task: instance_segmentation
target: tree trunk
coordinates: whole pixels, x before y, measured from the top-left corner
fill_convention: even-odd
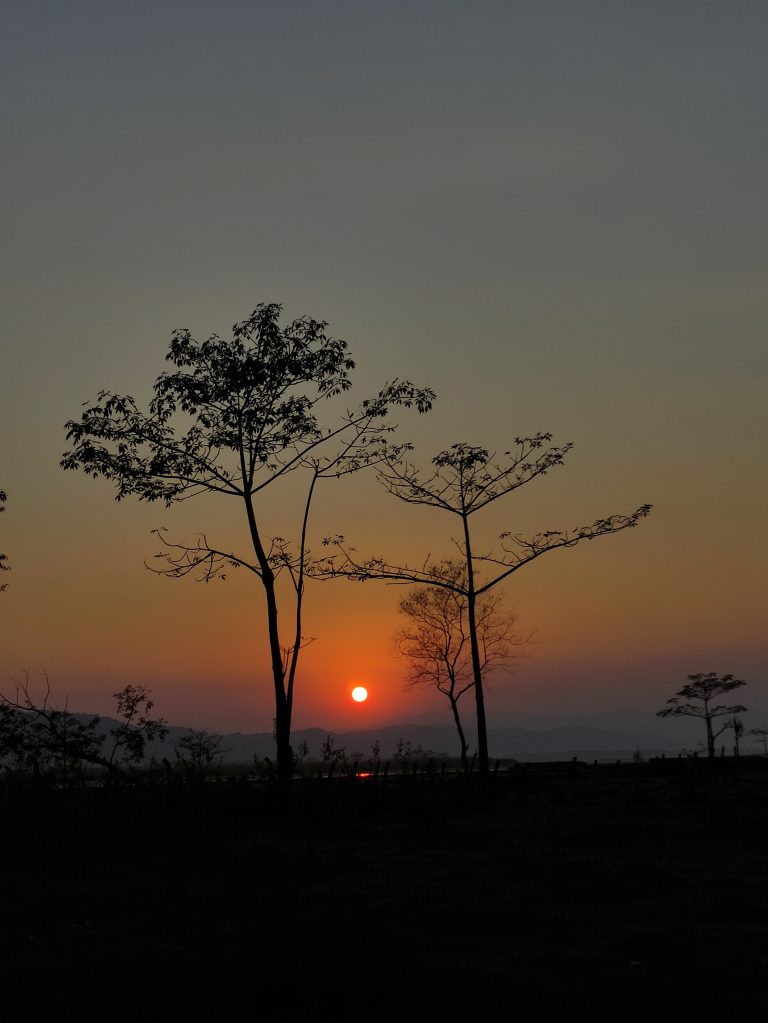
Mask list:
[[[487,731],[481,663],[477,634],[475,612],[475,598],[473,592],[468,599],[468,620],[470,636],[476,705],[478,750],[478,768],[481,776],[486,776],[489,772],[489,760],[487,736]]]
[[[282,783],[290,781],[293,775],[294,759],[290,740],[291,732],[291,718],[290,707],[283,693],[281,697],[276,698],[276,711],[274,735],[276,744],[276,756],[278,780]]]
[[[451,707],[461,746],[461,760],[462,770],[465,775],[468,773],[467,744],[458,709],[457,701],[451,696],[449,696]]]
[[[467,600],[468,622],[472,660],[476,706],[478,751],[478,767],[481,777],[486,777],[489,773],[489,764],[487,734],[481,662],[477,632],[475,606],[476,602],[472,556],[467,515],[462,516],[463,521],[467,567]]]
[[[278,778],[281,783],[289,782],[292,778],[294,762],[290,741],[292,710],[291,703],[285,690],[285,676],[279,640],[276,599],[273,573],[262,576],[267,600],[268,628],[276,708],[275,727],[276,756]]]
[[[269,644],[275,696],[275,735],[278,778],[281,782],[289,782],[293,773],[293,755],[290,743],[291,721],[291,702],[285,688],[285,674],[278,630],[278,611],[275,587],[275,576],[262,544],[256,523],[252,500],[250,494],[245,494],[245,503],[252,542],[259,566],[266,599]]]
[[[707,731],[707,736],[708,758],[715,759],[715,737],[713,731],[711,718],[707,715],[705,719]]]

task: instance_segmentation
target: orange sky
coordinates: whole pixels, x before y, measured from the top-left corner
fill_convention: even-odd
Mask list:
[[[2,654],[8,678],[21,667],[47,667],[57,689],[77,705],[106,713],[111,693],[127,681],[150,685],[165,716],[191,724],[242,730],[270,727],[271,693],[264,637],[263,598],[255,578],[238,571],[223,583],[157,578],[142,565],[155,549],[150,526],[166,524],[182,537],[203,520],[210,535],[245,538],[232,503],[205,499],[172,510],[113,501],[107,483],[62,474],[56,478],[57,512],[46,528],[41,508],[32,509],[25,524],[8,512],[7,546],[13,557],[13,587],[2,596],[5,621],[11,624]],[[682,675],[711,665],[755,678],[761,663],[762,573],[750,553],[752,541],[745,514],[735,541],[714,551],[707,541],[716,520],[710,510],[696,520],[688,484],[676,496],[684,505],[677,511],[668,487],[650,518],[632,530],[548,555],[514,576],[506,588],[507,606],[518,614],[521,630],[536,633],[515,679],[494,683],[490,701],[502,711],[552,714],[559,706],[564,715],[657,708]],[[392,646],[392,634],[401,625],[396,604],[404,589],[374,582],[337,581],[309,584],[306,605],[307,633],[316,640],[304,651],[296,703],[296,724],[333,728],[366,726],[409,714],[444,713],[441,698],[428,691],[404,692],[404,668]],[[330,486],[319,502],[315,536],[325,535],[333,524],[366,551],[410,558],[450,553],[450,517],[399,503],[363,477]],[[530,485],[530,501],[509,499],[509,520],[502,503],[478,521],[477,538],[491,540],[506,520],[523,526],[573,525],[605,513],[628,510],[652,492],[601,475],[577,478],[578,456],[574,450],[567,465]],[[372,694],[363,707],[351,703],[350,689],[362,681]],[[273,507],[282,532],[297,506]],[[714,581],[739,578],[731,593]]]
[[[208,586],[153,577],[142,564],[156,550],[149,530],[163,525],[182,538],[199,529],[237,545],[245,537],[236,509],[205,499],[171,509],[115,501],[107,483],[60,471],[64,423],[103,387],[147,397],[174,328],[224,333],[262,301],[283,302],[287,315],[326,318],[359,362],[354,395],[361,398],[395,375],[435,388],[439,399],[430,417],[400,417],[420,463],[457,440],[503,449],[515,435],[547,430],[575,446],[565,465],[476,523],[483,544],[503,529],[568,528],[651,502],[654,514],[633,530],[543,558],[510,581],[505,598],[537,640],[515,679],[495,684],[489,701],[497,721],[629,715],[658,729],[653,713],[691,672],[732,672],[750,680],[748,727],[768,723],[765,665],[766,375],[766,144],[763,124],[768,16],[760,7],[615,6],[480,4],[282,5],[60,5],[46,14],[13,0],[1,42],[14,144],[0,174],[10,204],[5,231],[0,480],[9,504],[0,521],[0,547],[13,567],[0,602],[0,682],[43,667],[71,706],[108,713],[112,692],[129,682],[150,686],[161,714],[181,723],[217,728],[270,729],[272,716],[260,592],[244,576]],[[382,585],[337,582],[309,587],[306,631],[317,638],[302,661],[295,724],[346,727],[444,710],[436,695],[403,691],[404,670],[391,649],[399,591]],[[413,558],[451,554],[449,522],[398,503],[361,476],[319,493],[313,538],[343,531],[364,553]],[[290,485],[265,505],[265,533],[297,534],[297,491]],[[347,695],[357,680],[370,686],[369,703],[355,708]]]

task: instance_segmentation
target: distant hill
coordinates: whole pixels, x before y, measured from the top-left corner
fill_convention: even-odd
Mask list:
[[[570,759],[574,756],[590,760],[630,759],[638,749],[643,756],[675,755],[691,742],[675,736],[583,726],[566,726],[545,730],[514,728],[489,729],[488,738],[491,758],[513,758],[524,761],[538,761]],[[357,753],[369,758],[374,743],[380,743],[381,759],[392,759],[400,741],[410,743],[413,750],[431,751],[437,756],[458,756],[458,740],[453,726],[403,723],[367,730],[335,732],[320,728],[300,729],[293,733],[294,750],[304,741],[307,745],[310,758],[320,759],[322,743],[330,734],[337,749],[344,748],[349,756]],[[274,757],[274,742],[271,732],[245,733],[224,733],[221,746],[224,762],[251,763],[254,757]],[[148,748],[148,753],[157,757],[174,758],[174,743],[192,729],[171,725],[167,739]],[[108,731],[120,722],[103,716],[99,730]],[[475,734],[469,729],[467,734],[471,753],[476,741]],[[75,715],[87,721],[88,715]]]

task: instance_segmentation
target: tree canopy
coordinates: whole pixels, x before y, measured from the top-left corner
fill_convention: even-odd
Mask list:
[[[199,344],[186,329],[174,331],[166,359],[176,368],[158,376],[147,412],[141,411],[132,397],[101,390],[95,403],[88,405],[79,420],[67,421],[66,430],[73,447],[62,457],[62,467],[106,478],[117,486],[117,500],[131,495],[147,501],[163,500],[167,504],[204,490],[235,496],[253,495],[307,460],[332,438],[353,434],[358,442],[345,451],[345,467],[362,461],[383,438],[365,431],[373,422],[383,420],[394,405],[415,406],[422,412],[430,408],[434,393],[397,379],[353,411],[347,411],[334,427],[322,427],[317,414],[318,403],[351,388],[350,373],[355,366],[343,341],[326,336],[327,323],[304,316],[281,328],[279,304],[260,304],[248,319],[233,326],[231,340],[214,335]],[[189,418],[186,428],[180,425],[179,413]]]
[[[319,405],[350,390],[353,363],[346,342],[327,335],[327,323],[305,316],[281,326],[281,305],[261,302],[247,320],[233,326],[230,339],[213,335],[201,343],[185,329],[174,331],[166,358],[173,368],[157,377],[147,410],[142,410],[132,397],[103,390],[65,430],[72,445],[62,458],[62,467],[106,479],[115,485],[117,500],[131,496],[168,505],[208,492],[241,501],[251,549],[249,557],[226,546],[210,544],[204,532],[193,542],[171,542],[162,534],[161,572],[175,577],[193,573],[206,580],[220,574],[225,567],[244,567],[258,577],[263,588],[276,708],[276,733],[279,771],[284,778],[291,772],[290,727],[297,662],[302,644],[302,605],[309,553],[306,530],[318,480],[346,475],[403,455],[406,445],[392,443],[390,413],[396,407],[429,411],[435,393],[397,378],[355,407],[343,409],[329,426],[320,421]],[[267,533],[258,499],[263,490],[299,470],[306,472],[307,486],[292,538]],[[279,628],[276,577],[284,572],[290,577],[294,597],[287,634]]]

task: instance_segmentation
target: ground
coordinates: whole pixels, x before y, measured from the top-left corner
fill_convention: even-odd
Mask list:
[[[243,781],[186,788],[161,786],[41,792],[6,785],[1,792],[5,833],[1,855],[3,999],[21,999],[25,1019],[174,1020],[392,1019],[412,1015],[549,1021],[579,1013],[595,1020],[719,1019],[762,1008],[762,985],[768,963],[768,887],[765,834],[768,817],[768,761],[707,761],[679,760],[609,766],[567,764],[515,767],[486,786],[436,775],[380,781],[339,779],[297,782],[289,793]]]

